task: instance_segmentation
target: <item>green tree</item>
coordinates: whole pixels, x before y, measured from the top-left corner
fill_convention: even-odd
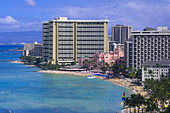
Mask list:
[[[151,101],[154,99],[155,101],[155,99],[160,101],[161,105],[165,105],[164,104],[168,99],[169,101],[169,95],[170,97],[169,93],[170,89],[170,80],[169,78],[165,80],[161,81],[155,80],[152,78],[150,79],[146,79],[144,83],[144,88],[153,92],[151,93],[150,97],[150,100],[148,100],[148,109],[151,109],[152,110],[155,105],[153,105],[158,103],[154,102],[156,103],[149,103]]]
[[[146,99],[145,103],[146,107],[146,111],[151,112],[152,112],[156,110],[157,112],[158,108],[157,101],[155,100],[156,99],[151,96],[150,98]]]
[[[142,95],[138,94],[137,93],[135,100],[136,98],[136,105],[138,108],[138,113],[139,113],[140,106],[144,104],[145,100],[145,99]]]
[[[164,80],[165,78],[164,74],[162,72],[161,76],[161,80]]]
[[[144,67],[144,71],[147,71],[147,69],[148,68]]]
[[[141,80],[142,78],[142,70],[140,69],[138,70],[137,71],[135,77]]]
[[[149,73],[152,79],[153,77],[153,71],[151,70],[149,70],[148,75]]]
[[[43,59],[41,58],[37,58],[35,59],[36,61],[35,65],[36,64],[37,65],[41,63],[42,61],[43,63]]]
[[[124,103],[124,107],[128,107],[129,108],[129,112],[131,113],[131,106],[132,108],[130,97],[126,97]]]
[[[133,69],[130,65],[129,68],[128,66],[126,70],[128,73],[133,71]]]
[[[129,111],[130,109],[130,113],[131,113],[131,107],[138,107],[138,113],[139,113],[140,106],[144,104],[145,104],[145,99],[142,95],[138,94],[131,94],[130,97],[126,97],[124,102],[124,106],[128,106],[129,109],[130,107]]]
[[[105,63],[106,69],[109,70],[110,68],[109,64],[107,63]]]
[[[105,75],[106,71],[106,67],[104,66],[101,67],[102,73],[104,73]]]
[[[131,94],[130,97],[130,104],[132,107],[136,107],[137,105],[137,101],[136,103],[137,99],[136,94]]]
[[[25,62],[26,60],[26,56],[20,56],[19,59],[20,57],[21,61]]]

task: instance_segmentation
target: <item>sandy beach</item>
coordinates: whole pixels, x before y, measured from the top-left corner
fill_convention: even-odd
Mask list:
[[[122,87],[126,87],[128,89],[132,91],[136,94],[140,94],[144,96],[145,97],[147,97],[147,91],[145,91],[143,86],[138,86],[132,83],[130,80],[126,79],[116,78],[106,79],[103,77],[99,76],[95,76],[95,78],[100,79],[106,80],[107,81],[111,83]],[[74,72],[70,71],[66,71],[50,70],[42,70],[37,72],[46,73],[61,74],[71,75],[84,76],[86,77],[90,75],[92,75],[94,74],[88,71]],[[129,113],[129,108],[128,109],[124,109],[120,112],[125,113]],[[12,63],[17,63],[24,64],[24,62],[18,61],[12,61]],[[29,67],[37,67],[34,65],[26,65]],[[131,111],[132,113],[134,108]]]
[[[96,78],[105,80],[114,84],[117,85],[124,87],[125,87],[131,90],[137,94],[139,93],[144,96],[148,94],[147,93],[144,89],[143,86],[138,86],[125,79],[116,78],[108,79],[103,78],[105,77],[95,76]],[[84,76],[88,76],[93,74],[85,71],[79,72],[60,71],[54,70],[42,70],[37,72],[46,73],[61,74],[73,75]]]
[[[100,79],[106,80],[107,81],[111,83],[122,87],[126,87],[128,89],[132,91],[136,94],[140,94],[139,93],[144,96],[147,97],[147,91],[145,91],[143,86],[138,86],[134,84],[130,81],[127,79],[116,78],[106,79],[103,77],[99,76],[95,76],[95,78]],[[74,72],[70,71],[66,71],[50,70],[41,70],[37,72],[46,73],[61,74],[71,75],[84,76],[86,77],[90,75],[92,75],[94,74],[88,71]],[[120,112],[125,113],[129,113],[129,108],[128,109],[124,109]],[[18,61],[12,61],[12,63],[17,63],[24,64],[24,62]],[[32,67],[37,67],[34,65],[27,65],[25,66]],[[133,109],[134,109],[133,107],[132,111],[133,113]]]
[[[13,63],[17,63],[24,64],[24,62],[18,61],[10,61]]]
[[[135,94],[139,94],[139,93],[144,96],[146,97],[147,95],[147,91],[145,91],[143,86],[138,86],[134,84],[126,79],[115,78],[109,79],[105,79],[104,77],[96,76],[95,76],[96,78],[105,80],[112,83],[113,84],[123,87],[125,87],[134,92]],[[90,73],[85,71],[83,72],[84,71],[80,72],[73,72],[65,71],[49,70],[42,70],[37,72],[46,73],[61,74],[73,75],[84,76],[88,76],[93,74],[94,73]],[[129,108],[125,109],[124,109],[120,112],[123,113],[129,113]],[[134,108],[131,110],[132,113]]]
[[[24,62],[20,61],[13,61],[10,63],[15,63],[24,64]],[[28,67],[37,67],[34,65],[25,65]]]
[[[96,76],[95,76],[96,78],[105,80],[114,84],[117,85],[124,87],[125,87],[131,90],[135,93],[137,94],[139,93],[144,96],[147,96],[147,91],[145,91],[143,86],[138,86],[134,84],[126,79],[115,78],[109,79],[105,79],[104,77]],[[42,70],[37,72],[46,73],[61,74],[73,75],[82,76],[86,76],[93,75],[93,73],[88,72],[90,71],[75,72],[64,71],[52,70]],[[24,64],[24,62],[18,61],[12,61],[12,63],[19,63]],[[35,67],[35,65],[26,65],[29,67]]]

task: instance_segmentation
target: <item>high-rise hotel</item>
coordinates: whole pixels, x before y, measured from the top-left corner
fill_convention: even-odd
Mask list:
[[[142,68],[142,64],[147,62],[150,61],[155,61],[166,60],[170,59],[170,31],[166,30],[159,30],[160,26],[158,29],[158,31],[134,31],[130,33],[131,37],[127,42],[126,40],[125,47],[125,58],[127,61],[127,67],[131,66],[133,68],[140,69]]]
[[[47,60],[48,60],[49,63],[56,64],[56,62],[61,63],[70,63],[74,61],[74,60],[77,61],[77,58],[85,56],[91,57],[94,53],[99,52],[109,52],[109,48],[108,29],[108,20],[67,20],[67,17],[58,17],[57,19],[51,20],[47,22],[43,22],[43,58]]]
[[[112,41],[113,41],[118,44],[125,44],[123,43],[131,37],[129,35],[132,30],[133,27],[128,25],[115,25],[117,26],[112,26]]]

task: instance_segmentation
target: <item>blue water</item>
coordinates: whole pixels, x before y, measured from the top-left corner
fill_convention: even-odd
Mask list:
[[[26,65],[22,64],[11,63],[10,60],[19,60],[20,52],[5,51],[11,49],[15,49],[23,46],[19,45],[0,45],[0,113],[5,112],[3,113],[7,113],[10,111],[17,113],[76,113],[111,113],[120,112],[122,107],[117,103],[121,102],[122,95],[124,91],[124,88],[117,86],[103,80],[97,79],[88,79],[84,77],[72,75],[67,75],[47,74],[35,72],[41,69],[33,67],[27,67]],[[125,89],[126,93],[126,97],[132,93]]]

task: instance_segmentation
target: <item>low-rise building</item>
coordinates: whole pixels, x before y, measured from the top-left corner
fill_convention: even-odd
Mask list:
[[[36,42],[33,44],[24,44],[23,56],[29,56],[38,57],[42,57],[42,44],[40,44]]]
[[[160,61],[148,61],[147,63],[143,63],[142,68],[142,81],[145,81],[145,79],[151,79],[151,78],[160,80],[163,75],[165,79],[166,78],[170,77],[170,60],[162,60]]]
[[[78,63],[79,61],[79,66],[83,66],[90,67],[94,69],[100,69],[103,65],[104,67],[105,63],[108,63],[110,67],[112,64],[112,63],[116,62],[115,61],[124,57],[124,54],[121,48],[119,47],[118,46],[115,52],[110,51],[112,52],[107,52],[103,53],[105,52],[99,53],[95,53],[92,58],[85,57],[79,58]]]

